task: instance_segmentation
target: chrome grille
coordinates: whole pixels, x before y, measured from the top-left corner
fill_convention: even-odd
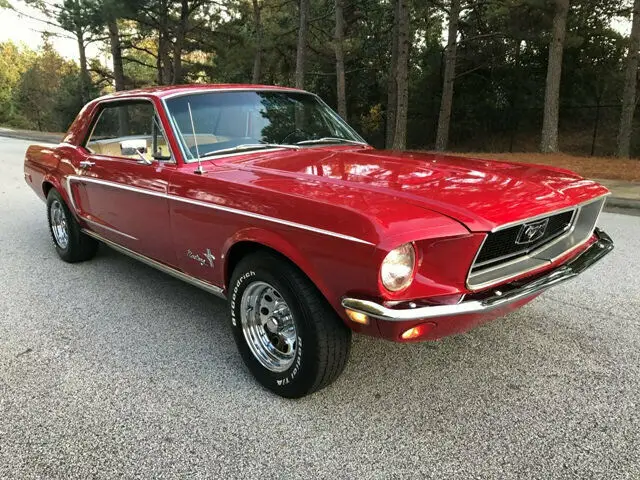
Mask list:
[[[497,284],[547,265],[586,242],[592,235],[598,218],[606,199],[602,197],[572,209],[526,220],[516,225],[510,225],[489,234],[485,240],[470,270],[467,282],[468,289],[477,290]],[[544,234],[529,245],[520,245],[516,242],[524,226],[534,221],[538,222],[545,219],[549,220]]]
[[[564,233],[571,227],[576,209],[543,218],[549,220],[544,234],[541,238],[527,245],[518,244],[517,241],[523,227],[522,224],[494,232],[490,234],[484,243],[479,253],[474,265],[474,269],[480,268],[489,264],[520,255],[526,254],[534,250],[556,238]]]

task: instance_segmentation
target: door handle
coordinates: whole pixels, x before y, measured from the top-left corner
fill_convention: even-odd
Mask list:
[[[83,169],[87,169],[95,165],[95,162],[94,162],[86,160],[84,161],[79,162],[80,167]]]

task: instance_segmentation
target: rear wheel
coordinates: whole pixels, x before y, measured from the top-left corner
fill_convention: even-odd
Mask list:
[[[61,259],[70,263],[74,263],[88,260],[94,257],[96,253],[98,245],[97,241],[83,233],[79,224],[71,213],[59,192],[52,187],[47,196],[47,213],[50,233],[57,252]]]
[[[321,389],[333,382],[343,371],[349,356],[351,341],[351,333],[310,280],[287,260],[269,252],[264,251],[250,255],[241,260],[232,275],[229,292],[229,306],[234,337],[243,360],[256,379],[265,387],[279,395],[290,398],[299,398]]]

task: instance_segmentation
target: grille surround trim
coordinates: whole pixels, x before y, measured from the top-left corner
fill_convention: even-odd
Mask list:
[[[466,280],[466,287],[473,292],[482,290],[536,270],[550,264],[586,244],[593,235],[597,222],[606,202],[606,198],[610,193],[594,198],[580,204],[539,215],[518,221],[505,224],[495,228],[486,236],[479,248],[469,269]],[[496,232],[516,226],[564,213],[572,210],[575,211],[571,222],[571,228],[548,242],[541,245],[528,253],[514,257],[510,260],[485,269],[477,270],[476,262],[490,234]],[[585,225],[580,222],[582,213],[589,207],[594,207],[599,204],[597,213],[587,211],[586,215],[594,217],[590,223],[587,233],[568,247],[559,251],[556,246],[561,242],[571,241],[570,237],[575,234],[577,226],[584,231]],[[488,280],[475,283],[474,279],[490,276],[490,273],[505,269],[506,274],[497,276]],[[547,252],[551,254],[550,259],[543,256]],[[523,268],[515,268],[521,263]]]
[[[472,266],[472,272],[486,265],[491,265],[507,259],[530,254],[547,245],[560,237],[570,233],[570,230],[573,228],[578,216],[579,205],[569,210],[557,212],[549,214],[542,219],[549,218],[561,215],[565,213],[572,212],[572,216],[566,226],[560,231],[555,233],[542,242],[533,242],[531,246],[523,245],[520,250],[504,255],[487,260],[478,261],[490,236],[489,235],[484,239]],[[522,226],[529,223],[537,221],[535,220],[527,220],[517,224],[490,232],[494,233]]]

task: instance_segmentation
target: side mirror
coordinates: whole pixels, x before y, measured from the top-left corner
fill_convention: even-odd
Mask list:
[[[158,151],[153,154],[154,161],[155,160],[159,162],[172,160],[172,157],[169,155],[163,155]]]
[[[139,154],[143,154],[147,152],[147,145],[146,140],[142,139],[132,139],[120,142],[120,147],[122,155],[128,156],[133,155]]]
[[[136,152],[139,156],[140,158],[138,161],[138,163],[147,165],[151,165],[153,162],[149,159],[148,159],[138,150],[136,150]]]

